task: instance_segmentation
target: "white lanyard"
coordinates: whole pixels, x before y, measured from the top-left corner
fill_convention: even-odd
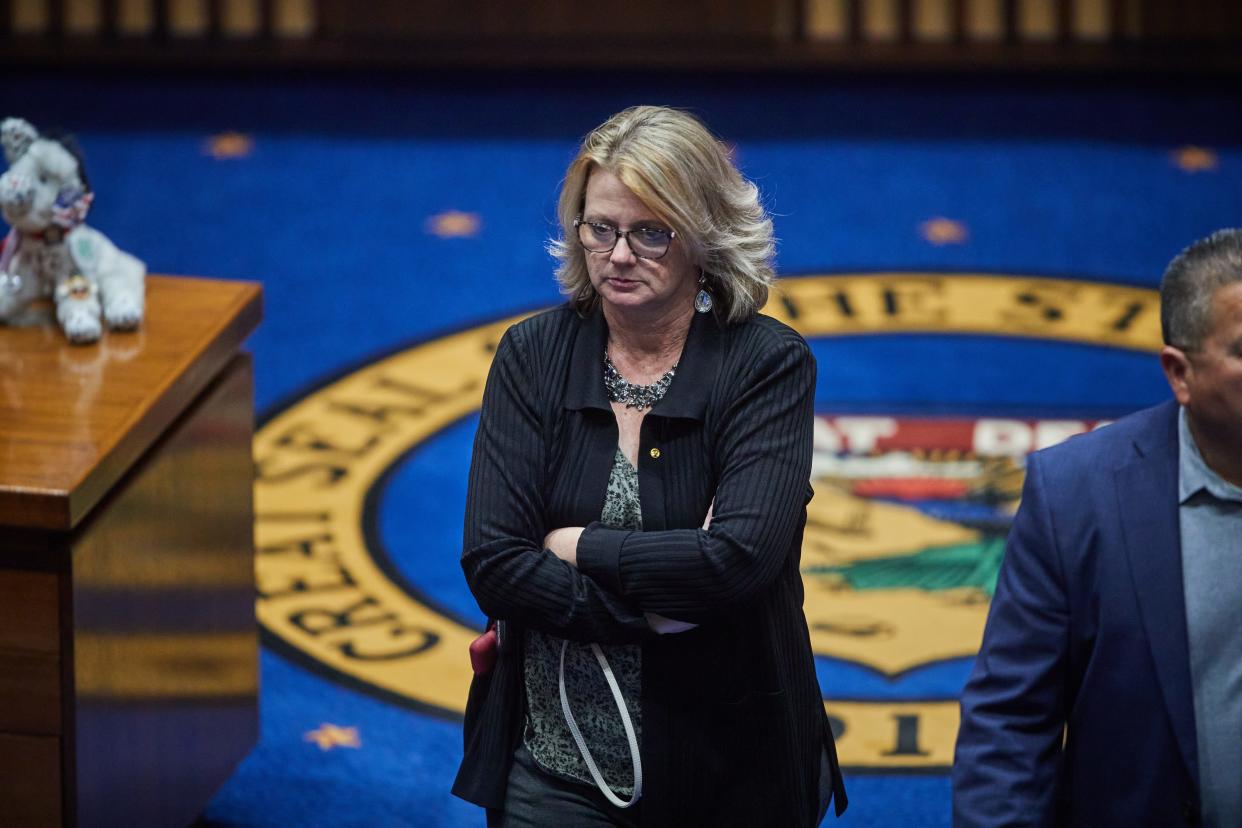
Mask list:
[[[594,643],[590,645],[610,687],[628,739],[633,766],[634,783],[632,796],[627,803],[613,793],[599,771],[583,738],[571,711],[566,691],[564,669],[565,654],[569,641],[562,642],[559,671],[559,695],[566,722],[591,775],[599,789],[610,802],[619,808],[628,808],[638,801],[641,795],[642,783],[641,761],[636,735],[621,691],[607,660],[598,644]]]

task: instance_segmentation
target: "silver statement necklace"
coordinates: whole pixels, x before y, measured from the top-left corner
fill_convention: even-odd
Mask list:
[[[673,379],[677,366],[676,364],[666,373],[650,385],[640,385],[631,383],[622,376],[613,364],[606,350],[604,357],[604,381],[610,401],[624,403],[626,408],[645,409],[651,407],[664,396]]]

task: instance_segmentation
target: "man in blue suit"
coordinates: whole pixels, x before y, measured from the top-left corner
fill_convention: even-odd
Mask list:
[[[977,662],[964,692],[953,779],[956,826],[1242,826],[1242,230],[1224,230],[1191,245],[1169,264],[1161,284],[1162,366],[1176,399],[1030,456],[1020,508],[1014,522]]]

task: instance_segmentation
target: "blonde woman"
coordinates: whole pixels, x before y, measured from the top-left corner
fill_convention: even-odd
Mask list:
[[[634,107],[614,116],[586,137],[565,178],[559,204],[561,236],[552,246],[568,304],[515,325],[501,339],[487,384],[471,467],[462,566],[478,605],[498,623],[499,653],[492,667],[476,675],[467,705],[464,758],[453,792],[487,808],[489,826],[809,826],[817,824],[834,796],[838,815],[846,803],[803,614],[799,558],[810,488],[815,363],[805,341],[791,329],[759,313],[772,282],[773,230],[754,186],[740,175],[724,148],[696,118],[662,107]]]

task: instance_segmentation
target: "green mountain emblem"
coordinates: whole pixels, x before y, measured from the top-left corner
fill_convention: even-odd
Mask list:
[[[854,590],[889,590],[903,588],[915,588],[930,591],[970,588],[981,590],[990,599],[994,591],[1004,553],[1005,539],[999,536],[986,538],[970,543],[929,548],[913,554],[862,560],[843,565],[807,567],[804,571],[807,575],[833,575]]]

